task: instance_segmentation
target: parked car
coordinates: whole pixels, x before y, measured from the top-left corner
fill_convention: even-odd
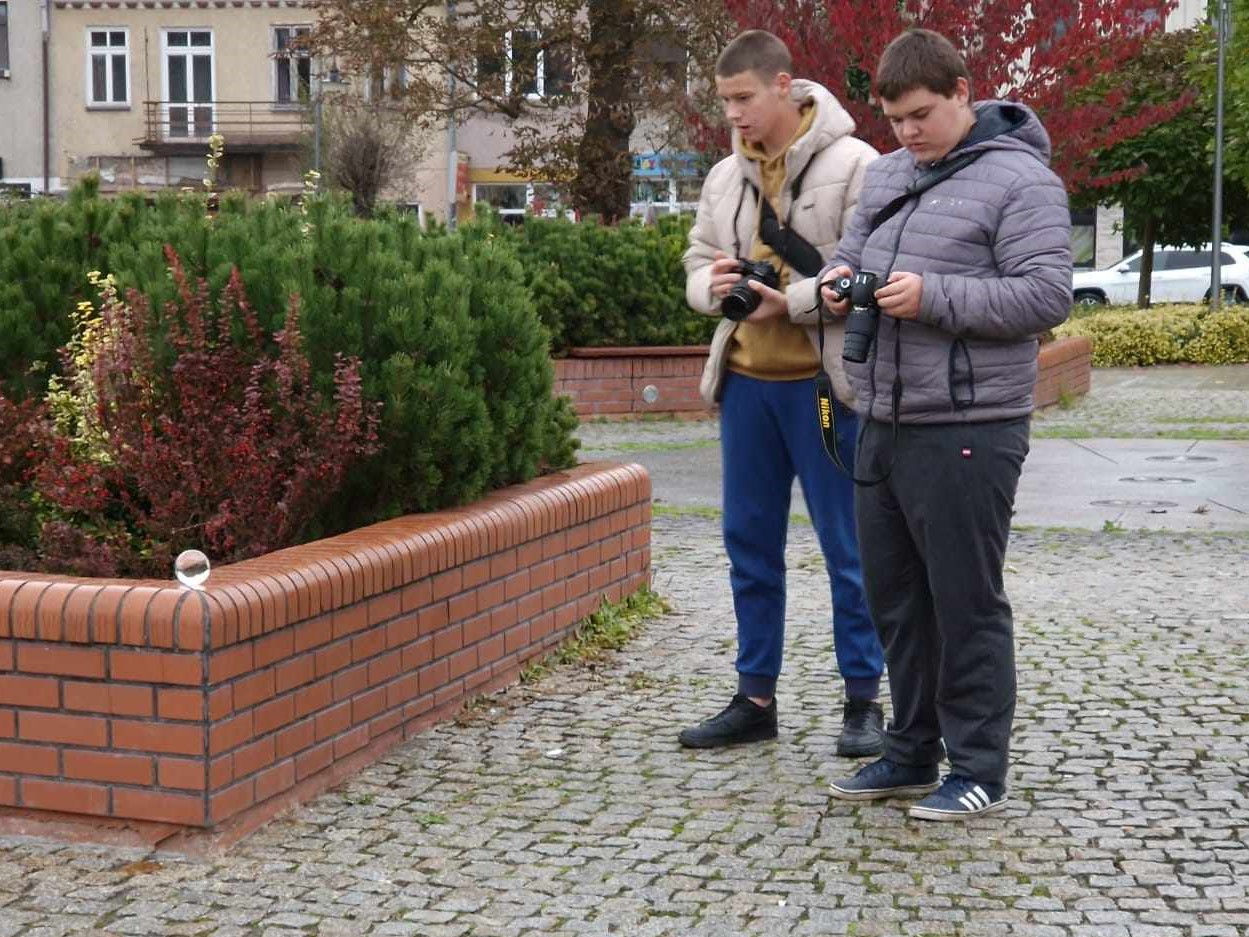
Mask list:
[[[1209,244],[1198,250],[1165,246],[1155,247],[1151,285],[1151,300],[1156,303],[1167,302],[1208,302],[1211,278],[1211,256]],[[1100,270],[1075,272],[1073,279],[1073,301],[1079,305],[1092,305],[1136,303],[1142,252],[1138,251],[1110,267]],[[1221,246],[1221,281],[1227,302],[1245,303],[1249,297],[1249,246],[1224,242]]]

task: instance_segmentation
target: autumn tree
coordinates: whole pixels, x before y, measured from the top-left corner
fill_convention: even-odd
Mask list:
[[[506,156],[511,172],[568,184],[575,209],[613,221],[628,215],[632,165],[630,143],[641,119],[650,117],[679,133],[684,123],[664,120],[684,99],[687,50],[714,55],[727,29],[722,6],[690,0],[477,0],[450,4],[428,0],[323,0],[312,44],[321,55],[334,55],[345,70],[354,73],[402,69],[406,78],[395,98],[416,121],[431,127],[476,114],[493,115],[510,127],[515,144]]]
[[[1125,110],[1130,91],[1126,80],[1105,81],[1138,55],[1146,38],[1161,29],[1172,0],[978,0],[724,0],[728,11],[740,28],[767,28],[786,42],[794,56],[795,74],[824,83],[845,104],[858,124],[858,133],[883,152],[897,148],[891,130],[870,93],[870,74],[889,40],[907,28],[917,26],[934,30],[950,38],[965,56],[976,98],[1008,97],[1032,105],[1044,121],[1054,146],[1053,166],[1073,191],[1098,184],[1096,170],[1086,155],[1132,138],[1181,110],[1186,103],[1176,98]],[[1089,97],[1085,90],[1100,81],[1103,94]]]
[[[1124,232],[1141,245],[1142,255],[1137,304],[1147,308],[1151,291],[1153,249],[1157,243],[1197,247],[1210,241],[1213,192],[1213,140],[1215,123],[1213,94],[1198,87],[1196,77],[1209,67],[1215,53],[1214,38],[1208,27],[1151,35],[1136,58],[1124,65],[1114,80],[1126,80],[1130,91],[1124,107],[1130,111],[1157,104],[1180,101],[1184,108],[1168,119],[1154,125],[1134,137],[1090,154],[1095,179],[1103,182],[1075,194],[1085,204],[1111,201],[1124,206]],[[1225,187],[1225,217],[1232,221],[1245,218],[1249,203],[1244,185],[1231,179]],[[1095,84],[1090,93],[1101,93]]]

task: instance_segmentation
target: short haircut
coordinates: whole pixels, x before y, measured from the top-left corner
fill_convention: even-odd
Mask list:
[[[883,100],[892,101],[917,88],[923,88],[948,98],[955,92],[958,78],[964,78],[970,83],[970,75],[962,57],[948,38],[930,30],[915,28],[906,31],[891,41],[880,57],[875,77],[877,95]]]
[[[762,30],[750,30],[740,34],[723,49],[717,60],[715,71],[716,76],[727,78],[752,70],[766,81],[770,81],[781,72],[792,74],[792,57],[786,45],[772,33]]]

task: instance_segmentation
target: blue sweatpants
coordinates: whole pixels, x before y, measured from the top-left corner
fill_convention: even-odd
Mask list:
[[[824,451],[816,413],[814,380],[764,381],[729,372],[726,376],[721,401],[721,441],[723,472],[723,529],[738,629],[738,692],[752,697],[773,697],[782,662],[785,620],[785,552],[793,479],[798,476],[831,580],[835,653],[848,698],[876,698],[883,667],[883,652],[865,602],[855,527],[853,482],[835,467]],[[858,425],[854,413],[838,403],[839,450],[846,465],[852,465]]]

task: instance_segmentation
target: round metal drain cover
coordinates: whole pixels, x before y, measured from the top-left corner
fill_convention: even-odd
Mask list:
[[[1185,484],[1194,483],[1194,479],[1174,476],[1137,475],[1119,478],[1120,481],[1138,483],[1167,484]]]
[[[1093,506],[1116,507],[1126,508],[1135,507],[1154,509],[1177,507],[1177,503],[1167,501],[1136,499],[1106,499],[1089,502]]]
[[[1181,454],[1183,455],[1161,455],[1148,457],[1146,461],[1159,462],[1201,463],[1218,461],[1216,457],[1208,456]]]

